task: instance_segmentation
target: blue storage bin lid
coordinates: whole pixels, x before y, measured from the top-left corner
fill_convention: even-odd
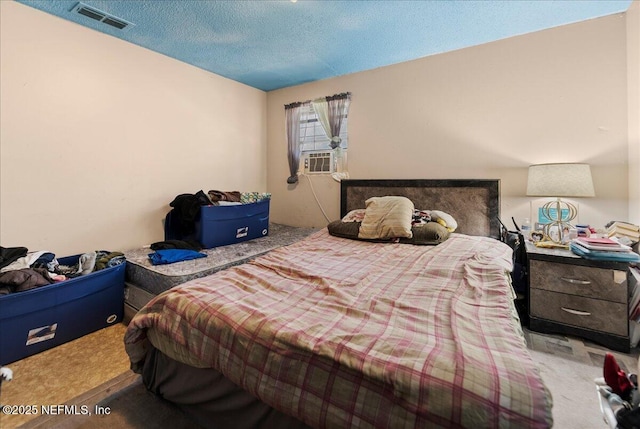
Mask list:
[[[269,205],[270,201],[269,199],[253,203],[234,205],[229,205],[215,206],[213,205],[201,207],[201,222],[227,220],[263,215],[268,218],[269,212]]]

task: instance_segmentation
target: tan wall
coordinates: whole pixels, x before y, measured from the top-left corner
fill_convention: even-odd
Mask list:
[[[527,165],[540,162],[590,162],[593,168],[597,198],[579,200],[582,221],[600,226],[610,219],[632,218],[640,199],[634,176],[638,178],[640,126],[634,112],[633,91],[639,91],[637,50],[638,4],[635,0],[627,14],[619,14],[360,73],[265,93],[14,2],[0,2],[0,242],[4,247],[23,246],[69,254],[97,248],[126,249],[162,239],[161,220],[175,194],[209,188],[267,190],[273,193],[270,220],[295,225],[326,225],[306,176],[295,186],[288,186],[283,104],[351,90],[349,169],[352,178],[498,178],[502,180],[502,217],[528,217],[532,199],[525,196]],[[330,219],[338,218],[339,184],[328,177],[312,177],[315,192]]]
[[[627,11],[627,44],[628,66],[628,115],[629,163],[629,220],[640,225],[640,0],[635,0]]]
[[[4,247],[25,246],[32,250],[48,250],[63,255],[98,249],[124,250],[164,239],[161,220],[169,209],[168,205],[177,194],[213,189],[266,191],[266,93],[14,2],[0,1],[1,15],[0,196],[0,242]]]
[[[529,216],[531,199],[525,196],[528,164],[551,162],[588,162],[592,167],[597,198],[576,200],[580,206],[580,220],[601,227],[610,219],[625,219],[628,214],[628,184],[626,28],[624,13],[556,28],[386,67],[275,91],[268,92],[268,189],[273,194],[271,220],[290,224],[324,226],[327,222],[316,204],[308,179],[302,176],[297,186],[286,185],[288,170],[283,104],[348,91],[352,93],[349,123],[349,170],[352,178],[501,178],[502,217],[506,220],[513,216],[520,220]],[[311,180],[317,196],[331,220],[339,216],[339,185],[330,178],[314,176]]]

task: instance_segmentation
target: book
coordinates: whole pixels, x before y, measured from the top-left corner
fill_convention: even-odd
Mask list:
[[[640,262],[640,255],[632,251],[622,251],[618,252],[604,251],[596,251],[587,249],[577,244],[576,244],[575,240],[570,243],[570,248],[573,253],[587,259],[624,262]]]
[[[628,237],[633,239],[637,239],[640,238],[640,233],[634,232],[628,230],[624,230],[616,229],[611,231],[607,231],[607,235],[610,237],[615,236],[623,236]]]
[[[638,241],[640,238],[640,233],[638,232],[634,232],[629,230],[613,229],[615,230],[607,231],[607,235],[610,237],[614,237],[616,236],[620,237],[622,236],[630,238],[631,240]]]
[[[615,241],[610,239],[605,239],[611,242],[611,243],[606,242],[600,243],[603,239],[591,240],[593,242],[585,241],[589,239],[581,238],[574,239],[572,242],[578,245],[587,250],[591,250],[609,252],[613,252],[632,251],[631,247],[621,244]]]
[[[609,238],[599,237],[581,237],[577,239],[577,240],[584,243],[594,245],[620,246],[618,242]]]
[[[607,230],[608,233],[615,232],[621,233],[634,236],[640,235],[640,231],[636,231],[629,229],[617,227],[613,227],[608,229]]]
[[[608,231],[616,229],[618,230],[622,230],[623,231],[628,230],[631,232],[640,233],[640,226],[626,222],[615,221],[613,222],[609,222],[605,227]]]

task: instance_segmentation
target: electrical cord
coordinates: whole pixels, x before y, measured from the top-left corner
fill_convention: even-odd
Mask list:
[[[311,178],[307,175],[303,173],[298,174],[304,176],[308,179],[312,193],[319,207],[327,222],[330,223],[331,221],[327,215],[320,202],[314,189],[313,184]]]

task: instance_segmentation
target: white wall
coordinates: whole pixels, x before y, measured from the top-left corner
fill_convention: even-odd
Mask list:
[[[175,195],[210,189],[272,191],[271,220],[287,224],[322,226],[326,224],[306,177],[293,187],[285,183],[288,174],[283,104],[346,91],[351,91],[349,168],[352,178],[501,178],[503,219],[528,217],[531,199],[525,196],[527,165],[542,162],[589,162],[593,168],[597,198],[579,200],[582,221],[601,227],[607,220],[639,217],[640,193],[633,178],[639,175],[638,120],[634,121],[634,91],[638,90],[638,0],[627,12],[386,67],[266,93],[14,2],[0,1],[0,244],[5,247],[24,246],[67,254],[100,248],[121,250],[163,239],[161,220]],[[313,177],[314,192],[332,220],[339,216],[339,185],[328,177]]]
[[[50,250],[62,256],[96,249],[123,250],[163,240],[162,220],[175,195],[211,189],[253,191],[266,191],[266,93],[235,82],[15,2],[0,1],[0,192],[0,242],[3,247],[25,246],[32,250]]]
[[[628,78],[628,129],[629,151],[629,220],[640,225],[640,0],[635,0],[627,11],[627,44]]]
[[[268,93],[268,189],[273,195],[271,220],[296,225],[325,226],[327,221],[318,208],[306,176],[295,186],[287,185],[288,170],[283,104],[349,91],[352,95],[349,123],[349,172],[353,179],[380,178],[494,178],[501,179],[502,216],[506,222],[513,215],[520,221],[530,215],[530,202],[543,202],[525,196],[527,169],[530,164],[552,162],[586,162],[592,165],[596,198],[576,200],[580,207],[580,220],[601,228],[610,219],[625,219],[628,215],[627,59],[625,13],[542,31],[377,69],[284,89]],[[331,220],[339,217],[339,185],[329,177],[312,178],[316,193]]]

